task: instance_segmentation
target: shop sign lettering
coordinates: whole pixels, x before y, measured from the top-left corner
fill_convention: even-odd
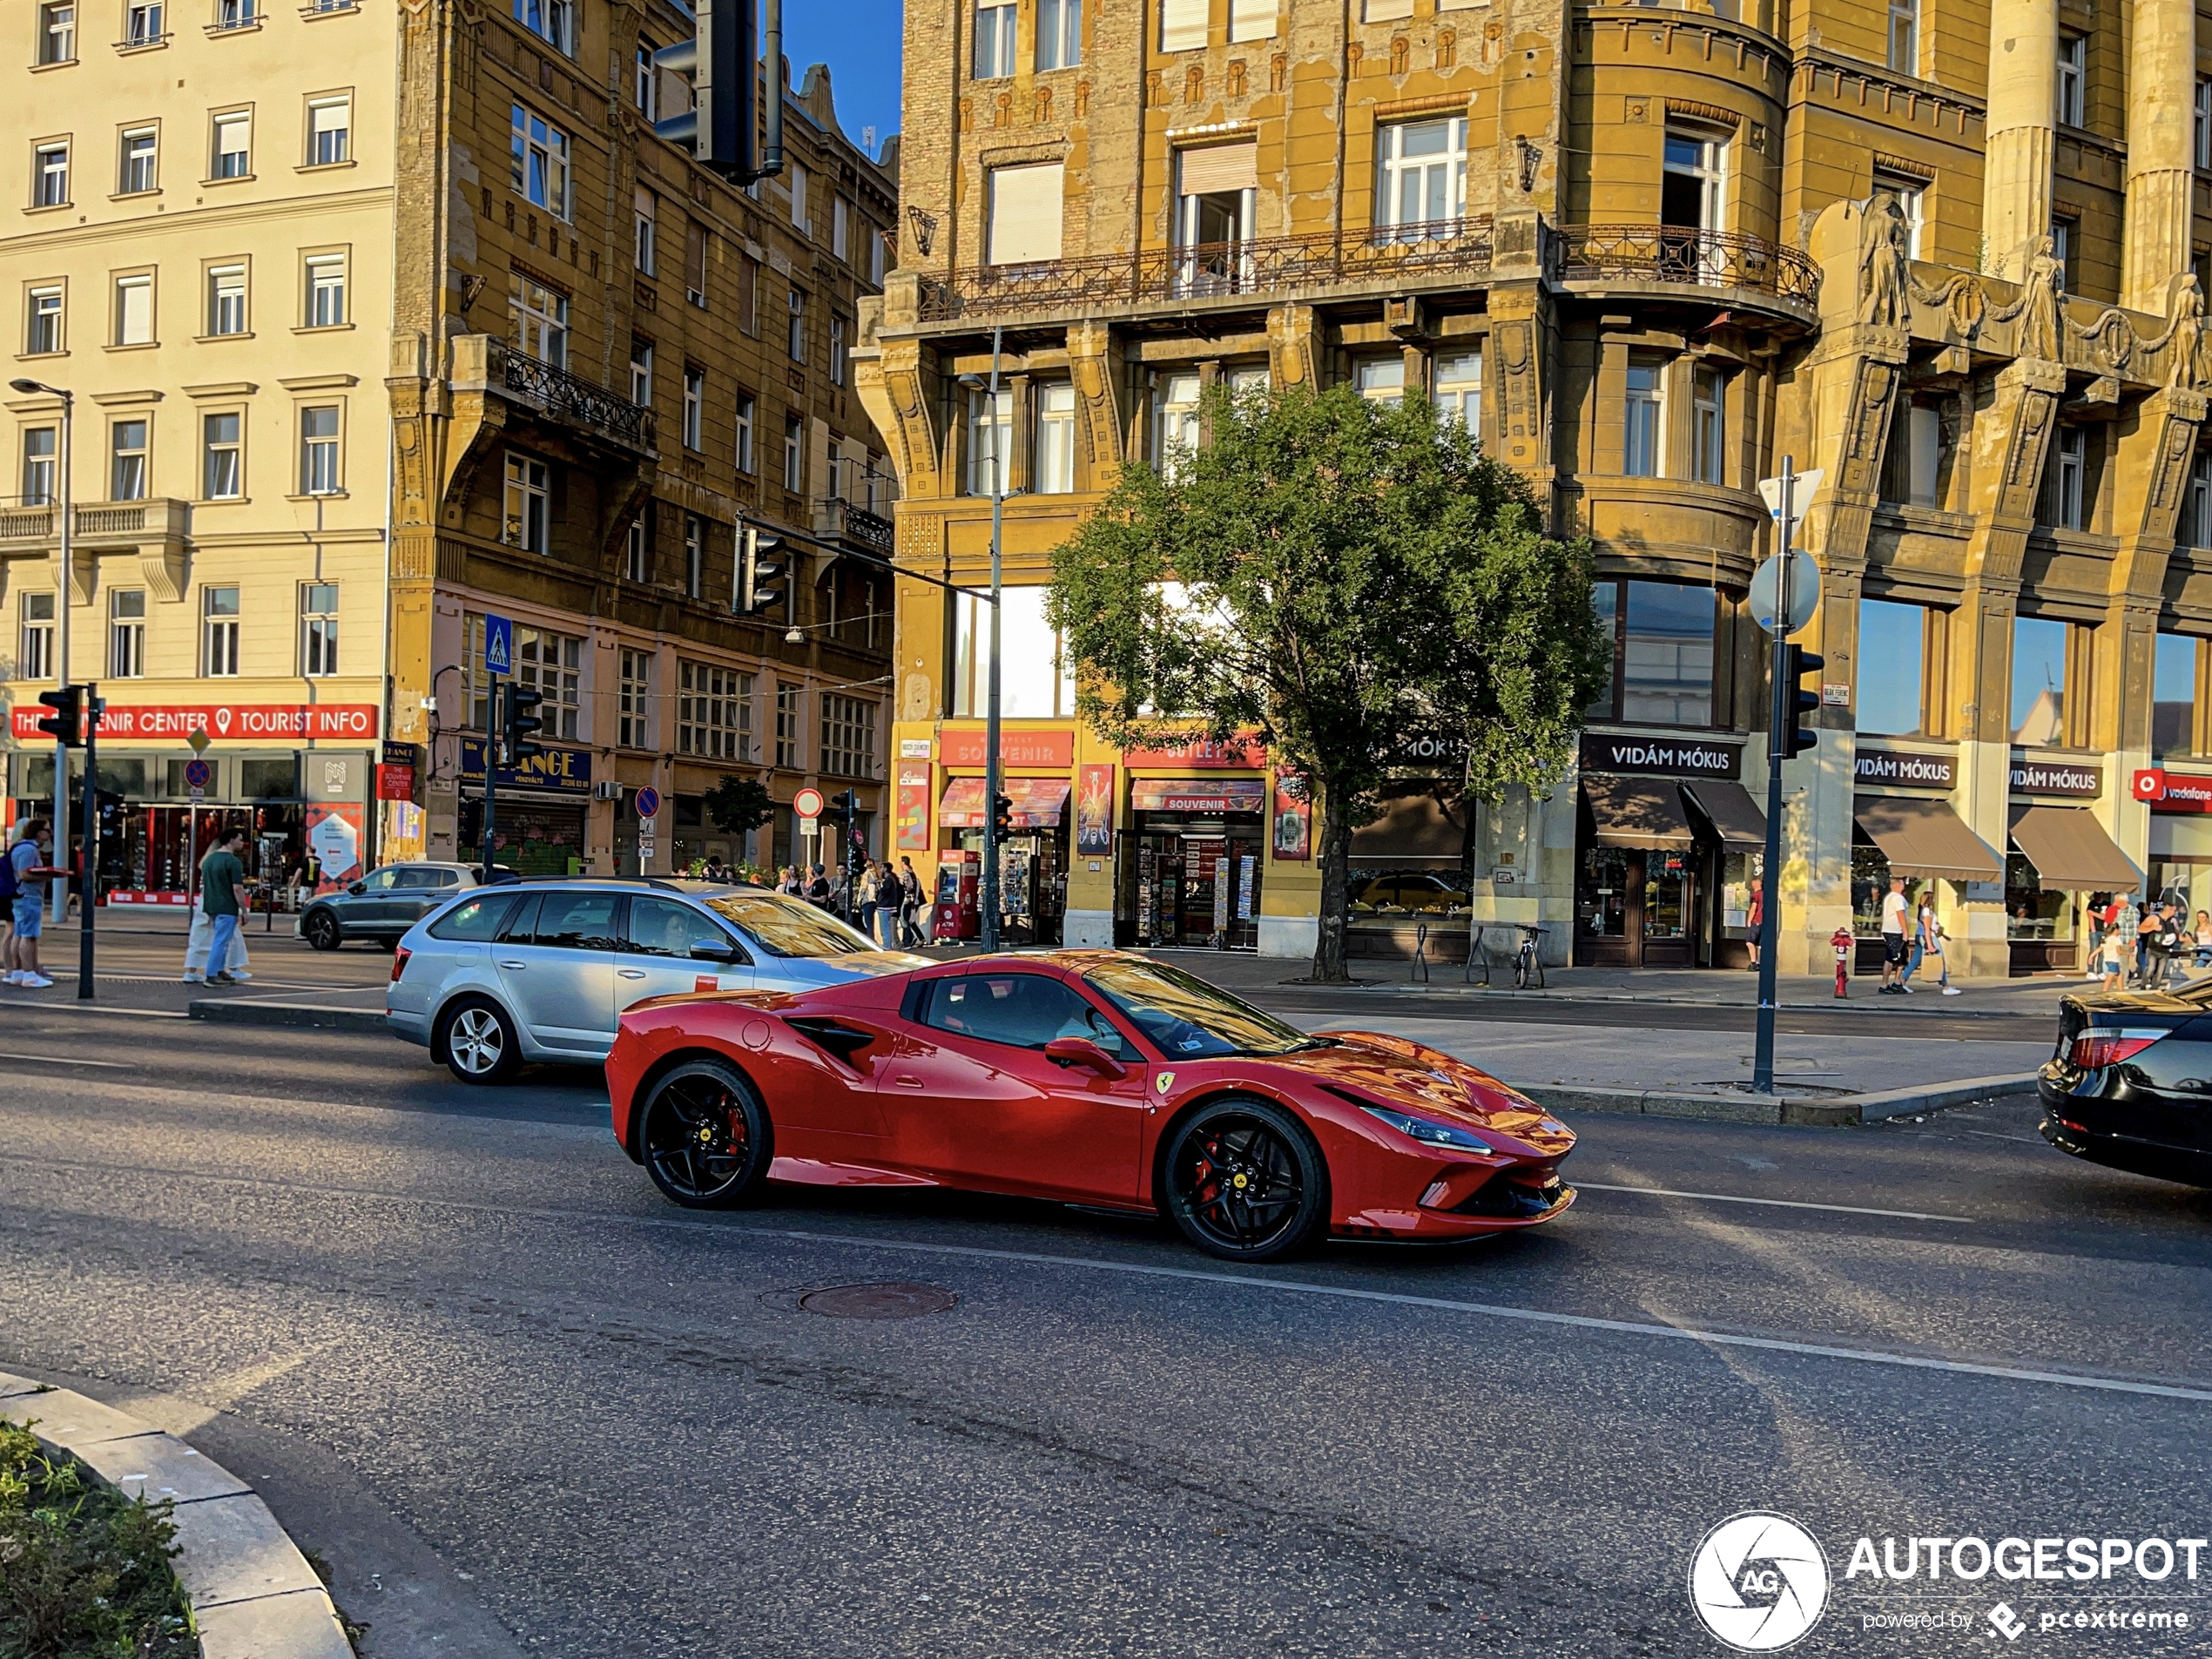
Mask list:
[[[2011,763],[2009,788],[2012,792],[2080,797],[2095,797],[2102,792],[2101,766],[2074,764],[2033,762],[2016,760]]]
[[[1894,786],[1948,789],[1955,787],[1955,762],[1952,754],[1905,752],[1862,746],[1858,752],[1854,769],[1855,782],[1860,785]]]
[[[2212,813],[2212,776],[2176,773],[2158,768],[2135,771],[2133,779],[2134,798],[2151,804],[2154,812],[2168,813]]]
[[[526,759],[520,766],[502,766],[497,769],[496,782],[501,789],[516,788],[566,795],[589,797],[591,786],[591,756],[589,751],[550,748]],[[462,738],[460,772],[462,779],[481,785],[484,775],[484,745],[481,738]]]
[[[1734,779],[1740,775],[1742,751],[1737,745],[1655,735],[1648,737],[1585,732],[1581,745],[1581,765],[1583,771],[1617,774],[1677,776]]]
[[[374,739],[380,730],[380,709],[374,704],[132,705],[110,702],[102,718],[98,735],[105,742],[159,739],[185,740],[197,730],[206,730],[216,742],[244,740]],[[17,741],[41,741],[37,721],[48,711],[36,702],[10,710],[10,735]]]

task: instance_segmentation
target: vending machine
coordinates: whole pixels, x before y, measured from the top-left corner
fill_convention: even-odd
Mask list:
[[[928,931],[931,943],[957,943],[981,937],[979,895],[981,856],[974,851],[948,851],[939,867]]]

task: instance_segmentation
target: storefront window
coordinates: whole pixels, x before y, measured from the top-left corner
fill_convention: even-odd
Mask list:
[[[2155,755],[2186,755],[2198,752],[2195,716],[2205,643],[2192,636],[2162,633],[2157,636],[2155,664],[2152,747]]]
[[[1622,939],[1626,934],[1628,875],[1628,849],[1595,845],[1584,851],[1581,889],[1578,895],[1577,932],[1593,937]]]
[[[1859,605],[1855,726],[1861,735],[1913,735],[1925,730],[1923,689],[1925,681],[1927,612],[1923,606],[1865,598]]]
[[[239,761],[239,794],[247,800],[289,799],[298,796],[295,756],[289,753],[279,756],[249,757]]]
[[[1852,846],[1851,886],[1853,934],[1864,938],[1878,938],[1882,931],[1882,902],[1887,894],[1892,873],[1886,855],[1876,845],[1862,844]]]
[[[1722,856],[1722,923],[1723,937],[1749,941],[1754,934],[1750,914],[1754,885],[1759,881],[1764,855],[1751,853],[1724,852]]]
[[[2076,908],[2073,894],[2047,889],[2027,855],[2015,852],[2007,853],[2006,863],[2006,905],[2008,940],[2070,941],[2075,936]]]

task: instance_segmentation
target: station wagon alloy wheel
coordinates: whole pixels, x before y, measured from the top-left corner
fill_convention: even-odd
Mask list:
[[[453,1007],[440,1021],[435,1049],[455,1076],[469,1083],[489,1084],[503,1081],[519,1063],[519,1045],[512,1022],[493,1003],[471,998]]]
[[[760,1184],[770,1162],[768,1119],[753,1089],[732,1067],[702,1060],[679,1066],[657,1082],[644,1106],[638,1145],[649,1173],[665,1196],[685,1207],[718,1208],[737,1204]]]

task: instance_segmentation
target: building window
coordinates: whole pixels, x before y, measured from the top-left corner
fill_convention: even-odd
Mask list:
[[[685,590],[687,596],[695,598],[702,597],[704,589],[704,557],[706,530],[705,520],[695,514],[686,514],[684,525],[685,576]]]
[[[829,350],[828,375],[832,384],[841,387],[846,383],[846,324],[842,315],[833,310],[829,316]]]
[[[339,587],[334,583],[306,583],[300,589],[301,633],[300,672],[310,678],[334,676],[339,672]]]
[[[1719,615],[1718,597],[1713,588],[1661,582],[1605,580],[1595,587],[1592,599],[1602,624],[1615,635],[1615,682],[1588,711],[1593,718],[1673,726],[1702,727],[1715,724],[1716,641]]]
[[[2086,667],[2085,631],[2061,620],[2023,616],[2015,617],[2010,698],[2011,742],[2025,747],[2068,746],[2070,726],[2084,711],[2075,709],[2070,692],[2076,667]]]
[[[705,370],[688,365],[685,370],[682,415],[682,439],[686,448],[696,452],[703,450],[703,411],[705,398]]]
[[[1366,401],[1394,406],[1403,400],[1405,383],[1405,362],[1401,354],[1360,361],[1354,367],[1354,383],[1359,395]]]
[[[794,364],[806,361],[806,297],[803,291],[794,286],[790,291],[786,342],[787,354]]]
[[[237,112],[219,116],[214,119],[211,179],[230,179],[248,177],[250,171],[251,118],[247,113]]]
[[[652,653],[624,646],[618,651],[618,745],[635,748],[650,748],[649,727]]]
[[[307,298],[306,325],[310,327],[332,327],[344,325],[347,320],[347,287],[346,260],[342,255],[324,255],[309,259],[306,263]]]
[[[628,528],[625,554],[624,570],[626,580],[642,584],[649,579],[649,552],[651,536],[650,517],[641,514]]]
[[[556,218],[566,220],[570,213],[570,140],[563,132],[518,104],[511,108],[510,137],[510,183],[515,191]]]
[[[35,152],[33,206],[39,207],[65,206],[70,201],[69,171],[69,145],[63,143],[38,146]]]
[[[1939,408],[1915,402],[1903,407],[1892,432],[1888,467],[1883,493],[1885,497],[1923,508],[1939,505],[1942,457],[1942,416]]]
[[[22,482],[24,506],[31,507],[51,505],[55,500],[57,428],[50,426],[28,428],[24,434],[24,455]]]
[[[544,39],[566,56],[575,55],[575,8],[571,0],[513,0],[513,17],[527,29]]]
[[[515,630],[515,677],[518,685],[536,690],[543,696],[541,715],[546,736],[576,740],[580,735],[582,638],[520,625]]]
[[[678,752],[711,759],[742,761],[750,759],[753,676],[721,666],[679,659]]]
[[[758,302],[759,263],[747,255],[739,255],[736,302],[738,328],[745,334],[757,336],[759,327]]]
[[[239,672],[239,589],[234,586],[203,588],[202,671],[209,677],[236,677]]]
[[[1653,354],[1631,353],[1627,368],[1624,405],[1625,421],[1623,472],[1633,476],[1660,476],[1662,460],[1662,446],[1664,378],[1667,366],[1665,358]]]
[[[799,764],[802,688],[799,685],[779,682],[776,691],[775,731],[776,740],[775,765],[781,769],[796,770]]]
[[[702,309],[707,308],[708,233],[699,223],[686,219],[685,269],[685,283],[687,302]]]
[[[973,496],[988,496],[1004,490],[1007,483],[1005,470],[1012,457],[1013,394],[1010,388],[1003,388],[995,395],[985,389],[969,392],[967,442],[967,493]]]
[[[46,680],[55,678],[55,595],[51,592],[30,592],[22,596],[20,646],[15,678],[21,680]]]
[[[1479,350],[1438,358],[1434,361],[1433,396],[1442,415],[1463,426],[1471,436],[1480,439],[1482,434],[1481,412],[1483,357]]]
[[[2076,243],[2078,220],[2073,217],[2054,215],[2049,231],[2054,257],[2059,267],[2060,287],[2070,291],[2072,251]]]
[[[1045,382],[1037,388],[1034,469],[1035,490],[1042,494],[1071,493],[1075,488],[1076,392],[1070,381]]]
[[[820,771],[827,775],[866,779],[875,774],[875,734],[877,705],[872,701],[831,691],[821,696]]]
[[[203,498],[211,501],[238,499],[243,496],[241,417],[238,412],[221,412],[203,415]]]
[[[996,266],[1044,262],[1060,259],[1062,245],[1064,164],[1054,163],[993,167],[988,171],[985,262]]]
[[[2201,549],[2212,547],[2212,452],[2200,451],[2193,456],[2187,489],[2179,511],[2176,540],[2181,545]]]
[[[755,415],[755,399],[752,394],[738,393],[734,404],[735,444],[735,463],[738,473],[749,475],[757,470],[754,444]]]
[[[1722,135],[1700,128],[1680,127],[1670,125],[1665,135],[1660,222],[1664,226],[1718,233],[1725,228],[1726,145]]]
[[[312,100],[308,106],[307,164],[311,166],[337,165],[350,159],[350,98],[344,97]]]
[[[25,354],[34,355],[57,354],[64,349],[64,294],[60,287],[37,287],[29,291]]]
[[[2059,40],[2056,69],[2056,118],[2060,125],[2081,128],[2085,124],[2086,36],[2063,34]]]
[[[1074,713],[1075,684],[1073,667],[1044,611],[1049,590],[1042,584],[1022,584],[1001,589],[1001,714],[1009,718],[1065,718]],[[987,712],[990,608],[987,599],[964,594],[951,596],[954,626],[950,696],[955,718],[971,718]]]
[[[126,132],[121,136],[118,191],[120,194],[146,193],[157,189],[158,168],[158,132],[150,127]]]
[[[1888,67],[1912,76],[1919,73],[1919,0],[1889,0]]]
[[[206,333],[212,336],[242,335],[247,332],[246,298],[246,271],[243,264],[211,267],[207,273],[208,305]]]
[[[132,0],[125,8],[125,46],[136,46],[157,44],[165,38],[164,25],[164,6],[156,0]]]
[[[853,216],[852,207],[846,198],[840,195],[833,198],[832,249],[833,255],[841,260],[849,259],[852,226]]]
[[[1038,0],[1037,17],[1036,69],[1042,71],[1078,66],[1082,61],[1082,0]]]
[[[142,417],[117,420],[111,426],[111,463],[110,501],[118,502],[145,500],[148,491],[149,453],[149,421]]]
[[[972,75],[974,79],[984,80],[1012,76],[1015,71],[1016,6],[1010,4],[976,7],[975,14]]]
[[[215,31],[219,32],[246,26],[258,21],[253,0],[218,0]]]
[[[153,278],[148,273],[118,278],[115,283],[114,321],[114,343],[119,346],[133,346],[154,343]]]
[[[545,462],[511,451],[507,455],[505,474],[503,540],[509,544],[530,552],[544,553],[550,551],[550,469]]]
[[[1376,225],[1400,232],[1398,240],[1456,234],[1457,223],[1465,212],[1467,123],[1464,118],[1385,125],[1378,130],[1379,166]]]
[[[144,590],[118,590],[111,592],[108,675],[114,678],[137,678],[145,674],[145,634],[146,596]]]
[[[658,50],[650,41],[641,38],[637,46],[634,61],[633,98],[636,106],[648,124],[658,119],[658,73],[654,59]]]
[[[783,482],[785,489],[795,493],[804,493],[804,429],[801,419],[794,415],[786,416],[784,448]]]
[[[2201,75],[2195,78],[2193,97],[2193,158],[2195,167],[2201,170],[2212,168],[2212,78]]]
[[[868,280],[875,288],[881,289],[884,282],[887,250],[887,235],[871,226],[868,232],[869,253]]]
[[[305,407],[300,411],[301,455],[300,493],[309,496],[336,495],[342,490],[340,460],[340,409],[336,405]]]
[[[634,263],[639,274],[650,277],[655,274],[658,205],[657,198],[648,190],[638,188],[634,194]]]
[[[792,226],[803,236],[812,238],[812,225],[809,201],[809,174],[803,165],[792,161],[786,164]]]
[[[1163,476],[1172,481],[1187,458],[1197,451],[1200,435],[1199,403],[1200,377],[1195,374],[1172,374],[1155,383],[1154,456]],[[972,482],[969,494],[988,493],[974,488]]]
[[[653,393],[654,345],[650,341],[633,336],[630,361],[630,386],[631,401],[642,407],[651,407]]]
[[[566,368],[569,326],[569,298],[562,293],[516,271],[510,273],[510,325],[514,342],[524,354],[558,368]]]
[[[38,62],[44,65],[72,62],[75,58],[75,5],[72,0],[49,0],[38,7]]]
[[[1871,177],[1875,193],[1887,192],[1895,199],[1906,228],[1907,259],[1923,259],[1926,180],[1918,177],[1878,169]]]
[[[1210,0],[1159,0],[1159,50],[1165,53],[1201,49],[1206,44]]]
[[[2077,532],[2086,529],[2087,462],[2087,434],[2082,427],[2061,425],[2057,431],[2052,479],[2047,498],[2047,521],[2053,527]]]
[[[1931,614],[1925,606],[1863,598],[1859,604],[1854,724],[1860,736],[1908,736],[1928,733],[1926,698],[1932,637]]]
[[[2152,748],[2153,756],[2187,755],[2200,752],[2197,711],[2206,702],[2205,666],[2208,654],[2205,641],[2195,637],[2161,632],[2156,636],[2153,695]]]
[[[1692,436],[1694,475],[1697,481],[1716,485],[1726,483],[1724,399],[1725,381],[1718,369],[1700,366],[1693,370]]]

